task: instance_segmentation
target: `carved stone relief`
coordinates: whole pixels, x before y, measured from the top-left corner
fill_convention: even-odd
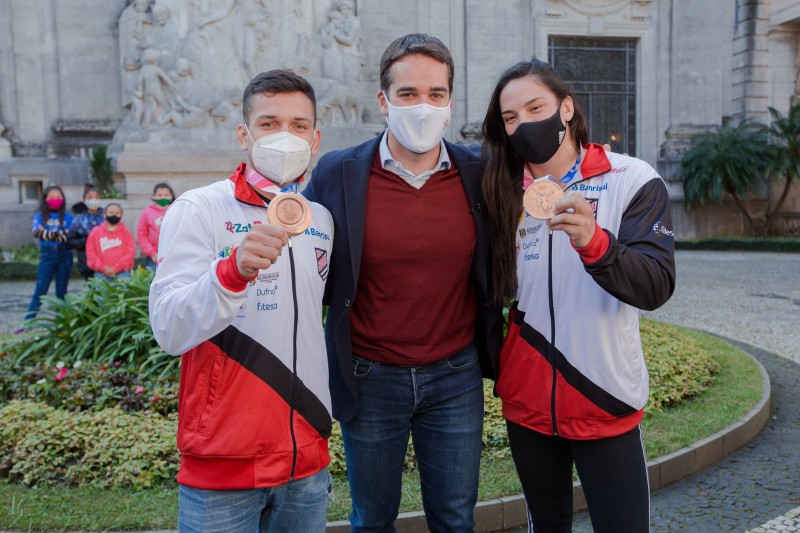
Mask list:
[[[365,57],[359,20],[354,0],[333,0],[329,2],[298,0],[281,4],[267,0],[133,0],[119,18],[120,60],[123,105],[130,110],[123,121],[117,136],[140,141],[152,138],[151,133],[173,130],[222,129],[240,122],[242,90],[251,78],[262,71],[277,67],[292,68],[307,77],[317,91],[318,109],[321,125],[356,125],[361,123],[357,83],[362,78]],[[313,7],[331,7],[315,16]],[[275,20],[292,21],[278,28]],[[294,34],[286,34],[286,27],[294,28]]]

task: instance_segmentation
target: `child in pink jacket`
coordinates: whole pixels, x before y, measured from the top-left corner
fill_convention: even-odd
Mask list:
[[[146,258],[146,267],[155,270],[156,266],[158,247],[158,242],[161,222],[168,206],[174,201],[175,197],[173,189],[167,183],[160,183],[155,185],[152,199],[154,203],[146,208],[142,213],[139,219],[137,231],[137,240],[140,248],[143,254]]]
[[[95,277],[111,281],[114,277],[130,277],[130,271],[134,264],[135,248],[133,236],[122,221],[122,209],[119,204],[111,203],[105,207],[105,222],[95,227],[88,236],[86,243],[87,264],[95,273]]]

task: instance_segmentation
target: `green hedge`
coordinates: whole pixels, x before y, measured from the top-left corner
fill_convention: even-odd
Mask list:
[[[147,488],[175,479],[178,468],[179,455],[175,446],[175,435],[177,428],[177,414],[166,417],[150,413],[126,413],[117,408],[75,413],[34,402],[14,400],[0,407],[0,417],[3,421],[0,431],[0,474],[11,481],[27,484],[84,484],[103,487],[115,486]]]
[[[759,238],[737,237],[726,237],[722,238],[717,238],[703,239],[691,241],[676,241],[676,249],[681,250],[703,250],[726,251],[753,251],[776,252],[800,252],[800,238],[794,237],[771,237]]]
[[[93,485],[147,487],[174,482],[179,459],[175,445],[176,423],[176,373],[169,381],[154,381],[138,377],[124,367],[105,367],[100,363],[83,363],[77,368],[71,363],[62,367],[43,365],[20,367],[6,357],[0,363],[0,419],[4,420],[0,433],[0,477],[30,485],[71,484],[85,483]],[[650,376],[651,396],[645,411],[658,411],[699,393],[710,385],[719,367],[715,360],[698,348],[694,339],[673,326],[643,319],[641,331]],[[506,457],[509,452],[501,401],[492,394],[493,382],[484,380],[485,410],[483,445],[483,458]],[[339,425],[335,423],[330,441],[331,473],[337,476],[345,475],[345,462]],[[407,468],[415,468],[413,451],[409,445],[406,462]],[[160,395],[158,407],[149,403],[150,394]],[[136,386],[148,389],[137,394]]]

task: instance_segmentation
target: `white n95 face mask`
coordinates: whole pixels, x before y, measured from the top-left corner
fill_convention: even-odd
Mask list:
[[[293,134],[285,131],[265,135],[254,141],[246,126],[248,136],[254,144],[251,153],[252,160],[256,170],[263,176],[275,183],[281,185],[287,182],[292,181],[302,176],[309,164],[311,156],[311,144],[304,139]]]
[[[440,143],[451,118],[450,103],[443,107],[439,107],[424,103],[410,106],[395,106],[389,103],[388,96],[384,93],[388,110],[387,124],[392,133],[403,146],[414,153],[426,153]]]

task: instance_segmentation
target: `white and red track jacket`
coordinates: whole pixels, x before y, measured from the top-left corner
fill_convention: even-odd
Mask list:
[[[182,456],[178,483],[205,489],[242,489],[275,486],[314,474],[329,464],[327,440],[331,430],[331,405],[328,381],[328,365],[323,336],[321,309],[333,238],[333,221],[327,209],[312,202],[313,219],[310,228],[303,234],[291,238],[291,247],[284,247],[278,261],[249,281],[239,275],[235,265],[235,249],[254,225],[265,223],[268,208],[243,178],[243,163],[230,179],[184,193],[168,210],[161,226],[158,267],[150,292],[150,318],[156,341],[170,354],[182,354],[180,382],[178,444]]]
[[[502,349],[496,393],[502,398],[505,418],[541,433],[583,440],[617,436],[638,425],[649,394],[648,378],[639,335],[639,309],[652,310],[667,302],[675,287],[674,239],[667,186],[653,168],[639,159],[604,151],[600,145],[585,145],[581,168],[564,192],[579,191],[592,205],[598,227],[590,244],[577,251],[564,231],[549,233],[547,223],[525,214],[518,227],[517,275],[519,284],[516,309],[512,311],[508,334]]]

